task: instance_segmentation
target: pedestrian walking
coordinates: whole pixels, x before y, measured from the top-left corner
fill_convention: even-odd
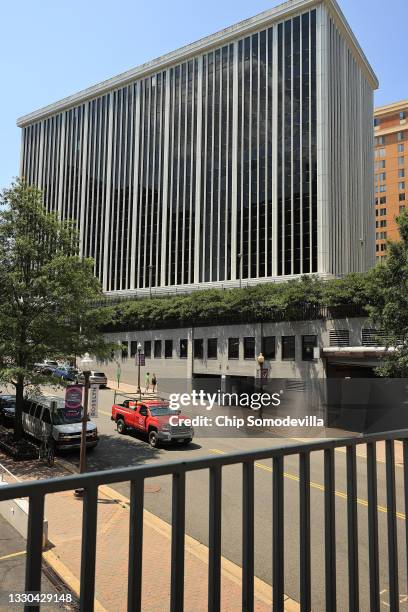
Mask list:
[[[157,381],[157,379],[155,373],[153,373],[151,381],[152,387],[152,392],[154,393],[156,389]]]
[[[149,391],[150,385],[150,375],[148,371],[145,376],[145,392],[147,393]]]

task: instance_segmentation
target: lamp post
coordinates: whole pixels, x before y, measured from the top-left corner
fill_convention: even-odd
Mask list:
[[[260,385],[262,385],[262,372],[265,359],[261,351],[257,358],[257,360],[260,370]]]
[[[237,255],[239,270],[239,287],[242,288],[242,255],[243,254],[239,253]]]
[[[86,439],[88,415],[88,404],[90,381],[90,376],[91,372],[89,368],[93,361],[89,358],[89,353],[85,353],[84,357],[80,361],[81,368],[84,376],[84,395],[82,419],[82,425],[80,449],[80,459],[79,472],[83,474],[86,470]],[[83,496],[83,489],[75,489],[75,496]]]
[[[140,358],[141,350],[142,346],[140,342],[139,342],[137,346],[138,358],[138,380],[137,391],[139,394],[141,400],[141,393],[140,374],[140,366],[141,368],[140,361],[141,361]]]

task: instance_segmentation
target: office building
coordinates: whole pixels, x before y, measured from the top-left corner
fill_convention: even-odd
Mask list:
[[[387,251],[387,239],[394,240],[399,240],[399,232],[396,218],[405,207],[406,203],[408,172],[408,99],[400,102],[390,104],[376,108],[374,114],[375,152],[374,167],[375,173],[374,177],[376,236],[376,255],[377,261],[385,258]]]
[[[21,174],[43,190],[46,209],[57,211],[62,218],[75,218],[80,233],[81,253],[95,259],[95,272],[108,294],[174,290],[288,279],[311,273],[327,276],[366,270],[374,264],[374,247],[372,139],[373,91],[379,83],[335,0],[293,0],[19,119],[22,135]]]

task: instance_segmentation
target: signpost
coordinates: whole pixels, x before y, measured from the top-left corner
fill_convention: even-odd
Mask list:
[[[139,356],[139,365],[141,366],[145,366],[145,355],[144,353],[140,353]]]
[[[121,367],[119,362],[117,362],[117,367],[116,376],[117,380],[118,388],[119,389],[121,374]]]
[[[98,417],[98,403],[99,385],[95,384],[91,384],[93,385],[90,385],[90,395],[89,399],[90,403],[90,407],[89,414],[91,418],[94,417]]]

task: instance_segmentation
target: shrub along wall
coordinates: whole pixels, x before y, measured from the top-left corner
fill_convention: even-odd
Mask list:
[[[302,320],[325,317],[364,316],[368,314],[370,305],[374,299],[375,271],[364,274],[351,274],[343,278],[323,281],[315,277],[303,277],[299,280],[279,283],[265,283],[240,289],[219,290],[213,289],[196,291],[186,295],[134,299],[110,306],[104,306],[97,308],[104,322],[102,331],[107,332],[229,324],[236,323],[290,320]]]

